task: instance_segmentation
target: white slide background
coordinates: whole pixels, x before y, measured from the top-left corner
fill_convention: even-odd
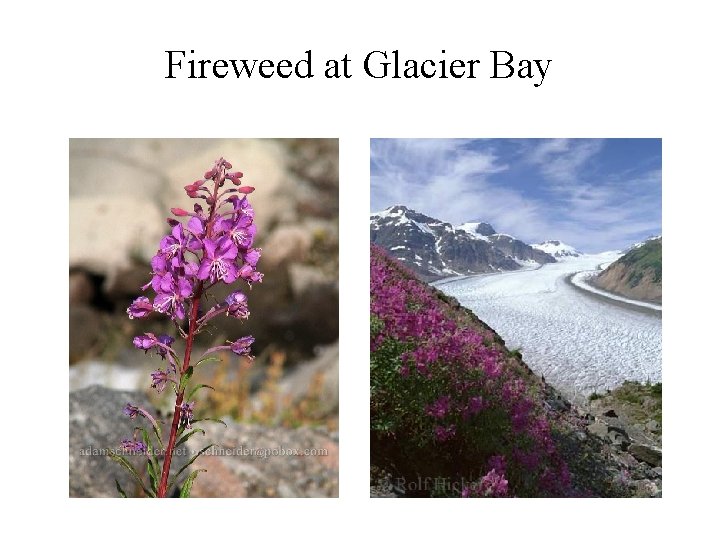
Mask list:
[[[5,4],[1,24],[4,229],[4,360],[4,411],[2,457],[4,495],[13,498],[4,515],[43,535],[66,531],[80,538],[122,538],[132,535],[254,538],[413,537],[594,538],[668,537],[707,538],[717,529],[711,509],[717,506],[717,418],[718,358],[712,337],[717,333],[717,209],[718,41],[710,3],[533,1],[475,2],[366,2],[13,2]],[[372,500],[368,498],[369,427],[368,408],[368,285],[369,139],[373,137],[663,137],[664,268],[663,378],[666,384],[663,500]],[[341,280],[341,496],[334,500],[202,500],[166,503],[67,500],[66,290],[68,137],[341,137]],[[208,58],[297,58],[312,49],[315,79],[165,79],[166,49],[191,49]],[[485,62],[478,79],[372,80],[362,74],[362,58],[372,50],[395,50],[415,59],[437,57],[444,48],[448,58],[478,58]],[[488,79],[490,50],[509,50],[518,58],[553,60],[541,88],[521,79]],[[319,61],[349,54],[353,79],[325,80]]]

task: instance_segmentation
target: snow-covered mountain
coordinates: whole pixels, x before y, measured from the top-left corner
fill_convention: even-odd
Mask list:
[[[646,240],[636,243],[631,246],[625,251],[622,253],[626,253],[634,249],[636,249],[641,247],[649,242],[656,240],[658,240],[662,241],[662,236],[660,235],[655,235],[657,236],[652,236],[647,238]]]
[[[395,258],[405,263],[425,279],[518,269],[522,266],[556,262],[555,257],[536,249],[509,235],[497,233],[490,224],[479,221],[468,222],[456,227],[403,206],[398,205],[370,215],[371,242],[381,245]]]
[[[536,249],[544,252],[556,258],[571,257],[577,257],[583,254],[573,247],[558,240],[549,240],[538,244],[532,244],[532,247]]]

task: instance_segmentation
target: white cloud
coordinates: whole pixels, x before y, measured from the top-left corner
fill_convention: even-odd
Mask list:
[[[660,170],[652,171],[633,177],[625,174],[620,178],[598,180],[598,175],[593,174],[593,160],[602,149],[604,141],[559,139],[524,142],[520,160],[537,170],[537,178],[544,179],[545,196],[530,196],[500,184],[494,175],[517,166],[516,160],[503,161],[489,144],[480,148],[469,140],[447,139],[374,139],[371,146],[372,172],[371,178],[372,212],[396,204],[404,204],[430,216],[456,224],[473,219],[488,221],[499,231],[510,233],[528,242],[536,242],[548,239],[560,239],[588,252],[625,247],[647,235],[659,232],[660,222],[659,212]]]
[[[591,158],[601,151],[604,141],[600,139],[581,140],[559,139],[542,140],[525,158],[532,164],[537,165],[546,177],[553,182],[566,183],[576,181],[580,170],[584,167]]]

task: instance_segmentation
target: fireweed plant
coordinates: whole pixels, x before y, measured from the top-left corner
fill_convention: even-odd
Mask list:
[[[526,379],[494,332],[465,320],[444,301],[441,294],[423,283],[380,248],[371,247],[371,434],[373,463],[414,485],[414,495],[479,497],[538,496],[571,496],[569,469],[555,448],[550,423],[532,388],[532,381]]]
[[[161,424],[147,411],[128,402],[123,411],[131,419],[141,418],[149,424],[153,436],[142,426],[135,427],[132,438],[121,441],[121,452],[145,455],[149,483],[146,487],[141,475],[120,452],[110,456],[126,468],[147,496],[164,497],[194,460],[213,445],[208,445],[195,455],[170,479],[171,461],[174,453],[195,434],[205,432],[196,426],[200,422],[213,419],[198,419],[194,417],[195,404],[194,397],[203,388],[213,389],[205,384],[191,385],[193,373],[201,363],[218,359],[210,355],[221,350],[228,350],[251,361],[252,336],[244,336],[235,341],[206,350],[195,363],[191,362],[194,340],[213,318],[222,315],[242,320],[249,318],[248,297],[240,290],[233,292],[222,302],[211,305],[205,312],[201,311],[201,300],[210,298],[207,293],[218,283],[244,282],[251,288],[254,283],[261,282],[263,275],[255,270],[262,251],[252,247],[256,231],[253,208],[247,197],[255,188],[241,185],[242,172],[230,172],[231,164],[220,157],[202,178],[184,187],[190,199],[202,200],[205,204],[195,203],[192,212],[172,207],[171,212],[177,218],[188,218],[184,223],[174,218],[167,219],[172,231],[160,241],[159,249],[151,261],[152,278],[141,290],[154,290],[154,299],[142,295],[133,301],[127,311],[131,319],[146,317],[155,311],[171,319],[184,345],[183,353],[172,336],[145,333],[134,338],[133,345],[138,349],[158,355],[162,366],[151,373],[151,387],[160,393],[171,387],[175,395],[174,411],[167,440],[163,438]],[[180,497],[187,497],[199,470],[194,470],[180,487]],[[155,450],[164,457],[160,466]],[[125,495],[117,481],[116,486],[121,495]]]

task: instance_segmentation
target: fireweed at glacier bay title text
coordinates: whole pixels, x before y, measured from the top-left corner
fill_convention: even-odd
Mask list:
[[[429,58],[417,59],[409,58],[397,50],[373,50],[365,55],[362,64],[364,75],[374,79],[475,79],[483,76],[482,71],[486,68],[490,79],[529,79],[535,88],[542,86],[552,59],[524,59],[506,50],[493,50],[489,52],[489,58],[485,61],[475,58],[448,58],[443,48],[439,55]],[[195,50],[165,50],[168,59],[166,79],[184,78],[197,79],[236,77],[234,78],[288,78],[293,77],[307,79],[315,77],[311,50],[306,50],[300,59],[208,59],[195,56]],[[324,77],[330,79],[352,78],[350,57],[346,53],[341,59],[329,59],[324,62]]]

